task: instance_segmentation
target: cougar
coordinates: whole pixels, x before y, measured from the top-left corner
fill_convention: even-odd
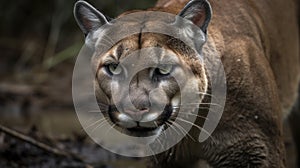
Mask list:
[[[200,93],[197,119],[185,137],[177,144],[168,150],[149,158],[149,167],[196,167],[235,168],[246,167],[277,168],[285,167],[285,153],[283,138],[282,122],[288,115],[297,98],[297,91],[300,79],[299,38],[299,31],[298,12],[299,2],[295,0],[267,0],[263,1],[249,0],[222,1],[212,0],[159,0],[155,7],[145,10],[170,13],[182,18],[198,27],[201,32],[201,38],[204,39],[199,45],[200,50],[196,51],[179,39],[163,34],[148,32],[142,32],[122,39],[112,46],[109,50],[92,61],[92,65],[96,74],[95,81],[95,93],[99,103],[107,120],[118,130],[128,135],[140,137],[158,135],[169,126],[181,131],[180,126],[172,124],[178,115],[178,109],[182,108],[180,97],[180,87],[174,76],[180,76],[186,81],[181,81],[181,86],[195,85]],[[207,108],[214,104],[209,104],[211,97],[210,81],[206,66],[198,55],[202,55],[213,60],[216,56],[221,60],[225,70],[227,87],[227,96],[223,114],[216,128],[207,140],[203,142],[196,141],[202,129]],[[95,33],[104,25],[109,24],[114,20],[100,12],[85,1],[78,1],[75,5],[74,13],[77,22],[84,34],[86,45],[96,49],[98,43],[94,43],[101,35]],[[130,82],[129,93],[125,93],[121,87],[121,80],[113,80],[113,76],[119,78],[126,76],[126,69],[118,65],[120,60],[124,59],[133,52],[153,47],[160,48],[164,51],[142,56],[134,64],[139,64],[140,60],[154,62],[159,66],[144,69],[134,75]],[[121,18],[133,13],[138,13],[147,16],[147,12],[135,10],[123,13],[117,18]],[[152,107],[161,104],[166,104],[160,114]],[[121,109],[116,107],[111,97],[119,97]],[[196,74],[191,78],[185,74],[189,70]],[[141,29],[147,27],[147,21],[141,21]],[[115,86],[116,90],[111,91],[111,85]],[[215,51],[209,49],[213,46],[217,47]],[[130,102],[134,108],[126,106]],[[126,29],[127,25],[123,25],[122,29]],[[129,99],[123,95],[129,94]],[[151,92],[155,88],[155,93]]]

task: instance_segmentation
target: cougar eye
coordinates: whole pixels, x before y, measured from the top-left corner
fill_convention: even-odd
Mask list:
[[[106,66],[106,69],[110,75],[118,75],[122,73],[122,69],[120,65],[119,67],[118,64],[110,64]]]
[[[171,65],[164,65],[160,66],[160,67],[156,69],[156,73],[160,75],[169,75],[171,72],[173,68],[173,66]]]

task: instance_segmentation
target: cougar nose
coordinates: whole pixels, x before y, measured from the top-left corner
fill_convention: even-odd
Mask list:
[[[149,112],[149,108],[144,108],[140,110],[134,110],[124,109],[124,113],[133,120],[139,122],[143,119],[143,115],[144,116]]]

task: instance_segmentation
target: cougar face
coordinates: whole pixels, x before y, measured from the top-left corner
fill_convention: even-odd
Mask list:
[[[136,137],[159,135],[161,131],[171,125],[176,118],[182,105],[181,96],[182,89],[195,88],[201,93],[205,93],[207,89],[207,79],[204,66],[202,61],[194,50],[178,39],[166,35],[153,33],[140,33],[125,38],[113,45],[108,51],[101,55],[96,55],[92,61],[96,76],[94,82],[96,97],[101,111],[109,122],[118,130],[132,136],[138,136]],[[83,1],[78,1],[75,6],[75,16],[88,41],[91,36],[95,36],[94,32],[104,24],[109,23],[109,19],[95,9],[90,5]],[[180,15],[197,23],[205,33],[209,18],[202,4],[198,5],[191,5],[189,4]],[[196,9],[202,11],[195,16],[191,11]],[[123,85],[126,80],[129,80],[128,85],[130,86]],[[203,95],[199,94],[199,105]],[[124,64],[124,60],[131,63]],[[147,21],[142,24],[147,24]],[[98,37],[92,37],[97,39]]]
[[[181,97],[179,82],[184,86],[191,85],[198,87],[201,92],[205,92],[207,86],[205,73],[201,61],[196,61],[192,63],[189,59],[174,49],[167,42],[171,38],[164,36],[150,33],[146,33],[141,35],[137,35],[128,38],[121,41],[105,54],[99,57],[97,77],[95,80],[95,86],[98,100],[103,112],[109,119],[113,123],[131,135],[142,136],[146,136],[155,134],[159,132],[160,128],[170,123],[176,116],[180,107]],[[122,83],[127,76],[126,72],[132,67],[120,66],[118,63],[130,56],[136,51],[138,60],[134,62],[135,66],[143,66],[150,63],[157,66],[146,68],[139,71],[134,74],[129,84],[129,88],[122,87]],[[139,54],[138,51],[140,46],[144,49],[155,47],[161,49],[161,52],[155,52],[151,55],[143,54]],[[187,79],[191,65],[198,68],[194,70],[200,73],[192,79]],[[176,82],[175,76],[181,80]],[[113,97],[117,97],[118,100],[113,100]],[[132,107],[128,106],[132,102]],[[119,108],[116,106],[117,103]]]

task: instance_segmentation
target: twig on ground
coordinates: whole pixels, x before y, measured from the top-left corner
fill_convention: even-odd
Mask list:
[[[0,124],[0,132],[4,132],[4,133],[14,137],[28,143],[41,149],[47,152],[49,152],[58,156],[60,156],[70,158],[83,163],[87,166],[85,167],[91,168],[92,166],[87,164],[82,157],[81,157],[74,153],[65,151],[57,148],[52,147],[46,144],[36,140],[31,137],[4,126]]]

